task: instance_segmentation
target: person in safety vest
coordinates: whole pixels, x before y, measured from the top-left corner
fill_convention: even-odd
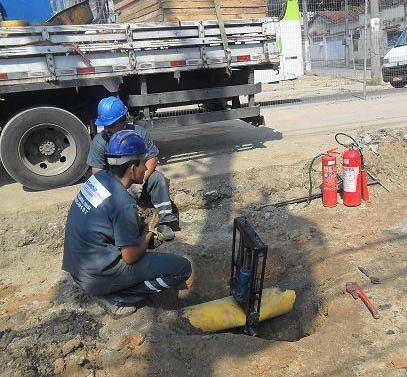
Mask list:
[[[142,182],[139,182],[143,184],[142,192],[151,202],[158,211],[160,218],[160,224],[158,230],[166,241],[172,240],[175,236],[174,231],[179,230],[179,226],[178,219],[173,210],[169,194],[169,189],[167,181],[163,174],[156,170],[158,159],[159,150],[153,141],[149,133],[143,126],[132,123],[127,120],[128,109],[122,101],[118,97],[111,96],[101,100],[98,105],[98,117],[94,123],[98,126],[103,126],[104,130],[96,135],[92,141],[88,156],[87,163],[92,169],[92,173],[94,174],[101,170],[106,169],[106,147],[108,142],[112,135],[121,130],[130,129],[143,140],[147,148],[146,155],[146,170]]]
[[[186,281],[191,275],[191,264],[186,258],[169,253],[146,252],[147,246],[157,227],[159,220],[157,213],[148,223],[148,230],[142,234],[139,229],[136,203],[127,190],[131,184],[143,182],[146,170],[145,162],[149,152],[141,138],[132,130],[123,130],[115,133],[110,139],[107,149],[107,170],[102,170],[91,176],[83,186],[71,205],[66,222],[64,252],[62,269],[68,272],[84,291],[98,298],[99,302],[111,313],[117,315],[127,315],[134,312],[138,304],[153,293],[178,286]]]

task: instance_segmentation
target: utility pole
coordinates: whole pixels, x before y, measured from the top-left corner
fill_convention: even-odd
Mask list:
[[[345,55],[345,65],[347,69],[349,66],[349,45],[348,47],[349,41],[348,35],[349,33],[349,13],[348,0],[345,0],[345,32],[344,41],[345,51],[344,49]]]
[[[365,0],[364,22],[364,60],[363,81],[363,99],[367,100],[366,99],[367,89],[367,31],[368,23],[367,25],[368,9],[368,2],[369,1]]]
[[[372,84],[376,85],[380,85],[382,82],[381,61],[380,52],[380,29],[379,6],[379,0],[370,0],[370,12],[371,20],[370,18],[371,41],[371,74]]]
[[[308,15],[307,0],[302,0],[302,13],[303,17],[304,37],[304,63],[305,73],[309,73],[311,72],[311,68],[310,47],[310,43],[308,29]]]

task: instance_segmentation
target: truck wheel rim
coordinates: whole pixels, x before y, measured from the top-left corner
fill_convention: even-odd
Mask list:
[[[21,160],[30,171],[41,176],[53,176],[61,174],[70,168],[74,162],[76,157],[77,147],[75,140],[70,133],[58,125],[45,123],[36,125],[27,130],[20,140],[19,145],[19,155]]]

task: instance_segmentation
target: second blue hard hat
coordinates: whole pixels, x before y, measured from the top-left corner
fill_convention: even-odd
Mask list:
[[[117,97],[111,96],[101,100],[98,105],[98,116],[95,122],[97,126],[109,127],[117,121],[122,118],[128,113],[128,109],[122,101]]]
[[[128,161],[133,160],[141,159],[147,151],[145,144],[142,138],[137,135],[133,130],[123,130],[115,133],[110,139],[108,144],[106,153],[107,157],[107,161],[109,165],[120,165]]]

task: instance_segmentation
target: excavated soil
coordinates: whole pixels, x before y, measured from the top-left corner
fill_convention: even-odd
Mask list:
[[[26,208],[17,213],[0,216],[0,376],[7,376],[173,376],[233,376],[240,374],[263,376],[406,376],[407,345],[405,309],[407,305],[407,214],[405,197],[407,193],[407,129],[359,134],[369,170],[380,178],[391,193],[376,185],[370,188],[371,200],[357,208],[322,208],[320,200],[278,208],[266,205],[307,194],[309,161],[267,168],[257,167],[238,173],[178,183],[172,186],[172,196],[180,212],[182,229],[174,242],[163,244],[158,250],[187,256],[194,265],[194,283],[190,292],[181,292],[178,300],[169,292],[152,299],[132,316],[118,320],[112,319],[88,296],[81,291],[60,269],[63,247],[64,224],[69,203],[45,206],[39,211]],[[178,318],[178,310],[182,307],[228,295],[233,218],[245,215],[269,247],[264,287],[276,286],[296,290],[297,298],[293,312],[261,324],[258,338],[249,337],[238,331],[205,335],[193,330]],[[346,281],[358,281],[379,308],[381,319],[374,320],[362,303],[344,292]],[[382,285],[373,285],[357,269],[361,265],[382,280]],[[317,187],[319,176],[317,166],[313,175]]]

